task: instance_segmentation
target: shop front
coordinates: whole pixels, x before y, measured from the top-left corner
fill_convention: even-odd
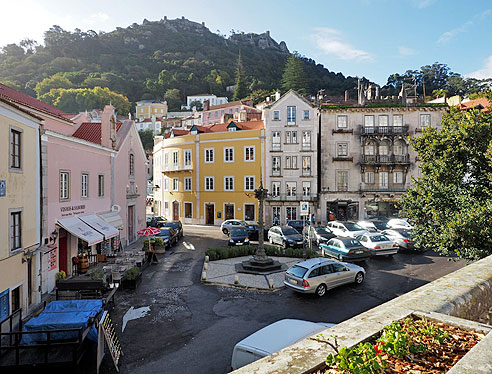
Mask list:
[[[328,221],[330,216],[337,220],[343,221],[348,220],[359,220],[359,201],[347,200],[338,200],[334,201],[327,201],[326,210],[326,216]]]
[[[383,217],[394,218],[399,216],[399,212],[400,210],[399,206],[398,201],[391,200],[375,201],[369,200],[365,202],[365,210],[366,218],[370,219],[374,217]]]

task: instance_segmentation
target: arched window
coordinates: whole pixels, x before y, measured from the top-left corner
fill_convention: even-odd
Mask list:
[[[389,145],[387,141],[384,141],[380,143],[379,148],[379,155],[383,155],[385,156],[389,154]]]
[[[129,172],[130,176],[134,176],[135,170],[134,158],[134,154],[130,154],[129,157]]]
[[[366,143],[364,147],[364,154],[367,155],[371,156],[375,155],[375,143],[371,141],[371,142]]]
[[[396,155],[403,155],[404,153],[404,143],[401,141],[397,141],[394,143],[393,150],[393,154]]]

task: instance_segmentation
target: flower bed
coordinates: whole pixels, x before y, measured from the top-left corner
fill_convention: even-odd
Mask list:
[[[434,373],[446,373],[476,344],[485,336],[481,333],[466,330],[439,322],[417,317],[409,317],[384,327],[383,331],[377,336],[352,348],[338,347],[336,337],[330,341],[326,341],[337,353],[328,355],[326,362],[327,368],[318,370],[317,374],[347,373],[362,374],[387,373],[409,373],[413,374]]]
[[[220,260],[230,258],[246,256],[255,254],[258,246],[245,245],[243,246],[209,248],[205,253],[209,258],[210,261]],[[299,258],[303,258],[304,252],[302,248],[289,248],[285,249],[275,246],[269,245],[265,245],[264,248],[267,256],[278,256]],[[319,255],[314,251],[307,250],[307,257],[309,258],[318,257]]]

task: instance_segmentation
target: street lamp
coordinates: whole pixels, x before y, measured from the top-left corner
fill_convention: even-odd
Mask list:
[[[262,179],[260,179],[260,185],[255,191],[255,197],[259,202],[259,217],[258,224],[259,228],[258,239],[258,248],[253,258],[257,261],[265,262],[269,261],[266,255],[264,248],[264,202],[268,195],[268,189],[263,188]]]

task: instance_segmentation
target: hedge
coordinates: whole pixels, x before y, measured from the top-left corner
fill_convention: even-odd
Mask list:
[[[247,246],[219,247],[206,249],[205,255],[208,256],[210,261],[253,255],[256,254],[257,246]],[[304,258],[304,250],[301,248],[290,248],[284,249],[276,246],[268,245],[264,246],[267,256],[278,256],[298,258]],[[307,251],[308,258],[319,257],[319,256],[315,251],[311,251]]]

